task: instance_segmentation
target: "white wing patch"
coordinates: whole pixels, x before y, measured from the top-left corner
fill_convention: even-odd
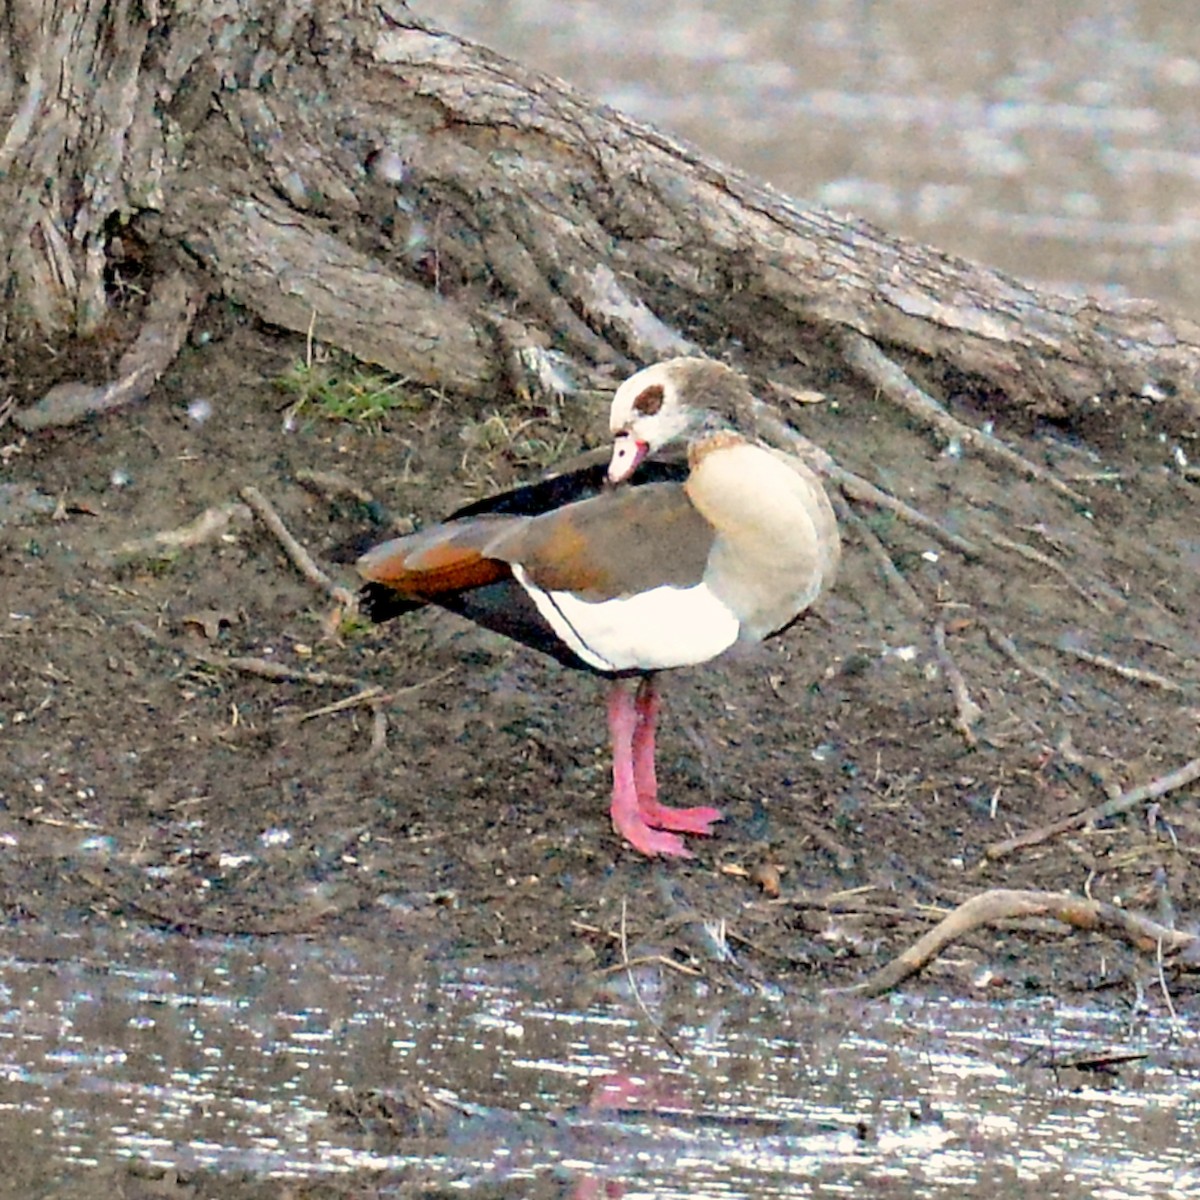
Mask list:
[[[513,574],[529,594],[544,619],[577,656],[599,671],[663,669],[706,662],[730,647],[738,639],[740,623],[729,608],[702,583],[688,588],[661,586],[636,595],[593,602],[564,591],[546,591],[533,584],[520,564],[512,564]]]

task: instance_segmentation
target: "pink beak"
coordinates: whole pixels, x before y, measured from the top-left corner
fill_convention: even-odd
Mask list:
[[[608,469],[608,478],[611,483],[621,483],[630,477],[645,457],[649,449],[648,444],[635,438],[629,432],[621,432],[614,438],[612,455]]]

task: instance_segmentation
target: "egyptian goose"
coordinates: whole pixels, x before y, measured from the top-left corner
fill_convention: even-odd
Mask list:
[[[464,507],[440,524],[377,546],[359,559],[362,611],[376,622],[431,602],[556,657],[563,664],[611,677],[608,719],[613,751],[612,823],[632,846],[646,855],[691,857],[678,833],[708,834],[723,814],[713,807],[673,808],[658,802],[653,749],[659,705],[655,671],[709,661],[739,642],[755,643],[785,628],[831,584],[841,555],[836,519],[820,482],[800,460],[756,443],[744,434],[753,400],[742,377],[718,362],[679,357],[641,370],[619,386],[611,406],[611,461],[561,475]],[[659,454],[673,446],[686,448],[686,457],[668,458]],[[634,694],[623,681],[640,677]]]

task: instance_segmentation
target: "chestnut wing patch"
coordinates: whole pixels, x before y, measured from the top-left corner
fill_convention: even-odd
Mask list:
[[[434,601],[442,594],[483,586],[511,576],[508,564],[485,554],[485,548],[501,529],[511,524],[522,523],[520,518],[485,517],[440,525],[378,545],[358,560],[357,568],[361,576],[370,583],[386,587],[408,600]]]
[[[692,505],[680,483],[650,483],[634,488],[620,488],[505,528],[486,546],[485,553],[520,567],[530,583],[547,592],[568,592],[590,602],[626,597],[665,586],[689,589],[702,581],[713,539],[713,529]]]

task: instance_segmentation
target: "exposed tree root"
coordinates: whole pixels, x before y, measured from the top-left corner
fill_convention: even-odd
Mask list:
[[[1054,648],[1061,653],[1102,669],[1110,671],[1126,679],[1173,693],[1184,693],[1187,689],[1170,678],[1148,669],[1128,666],[1108,656],[1088,651],[1069,645],[1058,645]]]
[[[1100,804],[1059,820],[989,846],[984,855],[990,861],[996,861],[1018,850],[1042,843],[1061,834],[1121,815],[1144,801],[1156,799],[1200,779],[1200,757],[1190,761],[1174,771],[1121,793]]]
[[[869,382],[873,384],[888,401],[897,405],[921,423],[939,433],[949,443],[972,449],[985,459],[1043,483],[1081,508],[1087,508],[1087,499],[1047,469],[1025,458],[996,437],[964,423],[950,415],[935,399],[919,388],[901,368],[879,348],[876,342],[853,329],[846,329],[841,333],[840,344],[847,363]]]
[[[834,495],[833,500],[838,519],[851,526],[879,568],[886,581],[912,616],[923,617],[927,615],[926,605],[913,587],[899,570],[886,549],[865,520],[841,497]]]
[[[1082,752],[1076,747],[1070,731],[1064,729],[1056,740],[1054,748],[1067,764],[1083,769],[1110,801],[1122,794],[1122,788],[1116,777],[1111,760]]]
[[[1024,543],[1018,542],[996,532],[990,532],[987,536],[992,543],[998,547],[1016,554],[1047,569],[1058,575],[1065,583],[1091,606],[1106,615],[1111,615],[1113,606],[1098,598],[1073,576],[1063,565],[1044,553]],[[1124,607],[1126,602],[1118,597],[1116,606]]]
[[[1012,661],[1015,666],[1040,682],[1050,690],[1060,695],[1066,693],[1063,685],[1052,673],[1039,666],[1021,652],[1011,638],[991,624],[984,622],[984,628],[987,636],[992,645]]]
[[[238,502],[232,502],[217,508],[209,508],[193,521],[176,529],[161,532],[123,542],[105,554],[104,558],[110,565],[127,564],[169,558],[182,549],[189,549],[220,537],[234,520],[249,520],[251,514],[247,506]]]
[[[1108,904],[1071,895],[1037,891],[997,889],[974,896],[959,906],[935,927],[884,967],[850,990],[865,996],[878,996],[890,991],[933,961],[950,945],[976,929],[1013,918],[1050,917],[1077,929],[1103,932],[1122,939],[1141,951],[1161,955],[1174,954],[1197,943],[1197,935],[1171,929],[1145,917]]]
[[[108,384],[92,385],[76,381],[56,384],[36,403],[20,410],[13,417],[13,423],[26,432],[72,425],[91,415],[113,410],[145,397],[174,360],[183,344],[204,294],[180,272],[160,277],[152,287],[141,331],[133,344],[119,360],[115,379]]]
[[[933,625],[933,638],[937,660],[946,677],[957,708],[956,726],[960,731],[969,746],[974,747],[978,743],[973,729],[983,716],[983,710],[970,696],[964,677],[947,648],[945,623],[939,618]]]
[[[663,321],[636,295],[631,293],[623,286],[616,273],[606,263],[598,262],[572,274],[572,283],[576,301],[587,315],[591,325],[614,332],[620,344],[628,348],[635,358],[644,361],[701,353],[702,349]]]

